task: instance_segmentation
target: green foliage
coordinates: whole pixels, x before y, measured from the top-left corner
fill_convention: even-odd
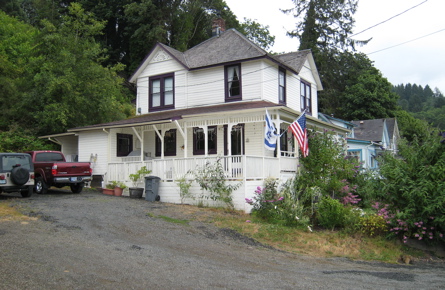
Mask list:
[[[337,137],[330,131],[325,130],[322,132],[311,131],[308,133],[310,153],[307,158],[300,158],[300,170],[295,179],[294,186],[298,192],[306,192],[309,188],[316,187],[321,190],[322,195],[327,195],[339,197],[343,197],[342,189],[347,183],[354,185],[359,176],[360,166],[355,159],[347,158],[345,154],[345,144],[343,139]]]
[[[344,226],[347,212],[347,210],[339,201],[328,196],[324,196],[318,204],[317,214],[318,223],[322,226],[328,229],[334,230],[336,227],[340,228]]]
[[[296,30],[287,33],[293,37],[297,37],[300,41],[300,50],[305,49],[312,49],[315,53],[321,49],[337,48],[344,49],[354,47],[355,41],[347,36],[352,33],[354,22],[353,16],[357,10],[358,0],[347,1],[337,0],[331,1],[309,0],[292,0],[296,8],[284,10],[285,13],[293,14],[297,21]]]
[[[137,187],[138,185],[142,180],[142,178],[151,173],[152,171],[148,169],[147,168],[146,166],[142,166],[139,170],[134,173],[130,174],[129,173],[129,177],[132,182],[134,187]]]
[[[257,188],[253,199],[246,199],[246,201],[253,206],[252,211],[255,215],[263,219],[272,220],[279,216],[277,209],[277,204],[280,204],[281,200],[279,198],[276,186],[277,181],[273,178],[269,178],[264,181],[264,186],[262,189],[259,185]]]
[[[201,167],[197,167],[196,171],[194,172],[195,180],[200,186],[203,191],[207,191],[210,195],[202,197],[209,198],[214,201],[220,201],[226,204],[227,207],[233,208],[233,201],[232,192],[237,189],[242,185],[242,182],[235,184],[226,184],[227,181],[225,175],[224,169],[220,159],[217,159],[216,162],[212,162],[208,161],[205,165]]]
[[[382,177],[380,185],[384,198],[383,203],[388,204],[385,208],[388,212],[385,216],[390,224],[395,235],[408,237],[413,236],[421,239],[427,236],[428,240],[443,239],[445,219],[444,211],[445,205],[445,145],[440,142],[442,138],[437,130],[426,128],[422,139],[416,137],[410,142],[403,140],[399,145],[399,156],[393,156],[385,153],[380,160],[380,173]]]
[[[243,32],[245,36],[251,40],[256,44],[265,50],[269,50],[274,44],[275,36],[271,36],[269,30],[269,26],[264,26],[257,22],[251,19],[244,18],[244,22],[241,25],[241,32]]]
[[[184,202],[186,198],[190,198],[194,199],[194,195],[190,192],[190,189],[192,185],[193,180],[187,179],[187,175],[184,176],[176,180],[176,182],[178,185],[180,189],[180,193],[181,203],[185,203]]]
[[[19,152],[37,150],[57,150],[58,146],[52,143],[48,143],[41,139],[37,139],[33,133],[30,130],[22,129],[17,126],[11,126],[10,130],[4,132],[0,131],[0,152]]]
[[[413,114],[413,116],[443,130],[445,129],[445,98],[441,91],[437,88],[433,90],[427,85],[423,88],[422,86],[408,83],[407,85],[401,84],[393,87],[393,91],[400,96],[399,104],[403,110]]]
[[[382,215],[381,216],[374,213],[372,214],[367,214],[360,218],[360,232],[368,236],[372,237],[382,235],[387,233],[388,227],[385,220]]]
[[[391,85],[376,68],[370,68],[354,78],[355,83],[351,82],[345,89],[342,95],[341,99],[343,103],[340,110],[341,117],[347,120],[364,120],[393,117],[396,112],[398,95],[391,91]]]

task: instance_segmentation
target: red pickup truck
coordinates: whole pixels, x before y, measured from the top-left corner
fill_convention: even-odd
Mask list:
[[[34,189],[36,193],[46,193],[48,189],[52,186],[59,188],[69,186],[73,193],[80,193],[82,190],[86,182],[92,180],[92,169],[89,162],[67,162],[62,152],[56,151],[29,151],[25,153],[30,154],[34,167],[35,181],[35,185]]]

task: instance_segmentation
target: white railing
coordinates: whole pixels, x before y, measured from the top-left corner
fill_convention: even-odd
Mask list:
[[[105,178],[107,182],[114,180],[123,181],[130,185],[129,174],[133,173],[143,166],[152,171],[152,175],[160,177],[163,180],[175,180],[184,176],[209,163],[215,163],[218,159],[222,163],[224,172],[227,179],[263,179],[269,177],[274,177],[279,178],[281,172],[295,172],[297,168],[297,159],[293,157],[282,157],[278,158],[255,156],[217,156],[213,157],[200,157],[184,158],[156,159],[141,161],[118,162],[108,163],[108,170]]]

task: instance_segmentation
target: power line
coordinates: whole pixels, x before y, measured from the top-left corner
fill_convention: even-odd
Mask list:
[[[418,4],[398,14],[393,16],[388,19],[374,25],[359,32],[350,36],[351,37],[355,36],[364,32],[375,27],[388,21],[409,11],[410,10],[415,8],[423,4],[429,0],[425,0],[425,1]]]
[[[368,55],[382,51],[399,46],[404,44],[418,40],[432,35],[443,31],[445,30],[445,28],[442,29],[437,31],[420,37],[404,42],[399,44],[382,49],[369,53],[366,54]]]

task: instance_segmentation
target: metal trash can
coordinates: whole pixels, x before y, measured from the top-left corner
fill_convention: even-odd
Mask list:
[[[153,202],[154,201],[159,200],[158,198],[157,200],[158,194],[158,193],[160,178],[156,176],[149,176],[145,177],[145,200]]]

